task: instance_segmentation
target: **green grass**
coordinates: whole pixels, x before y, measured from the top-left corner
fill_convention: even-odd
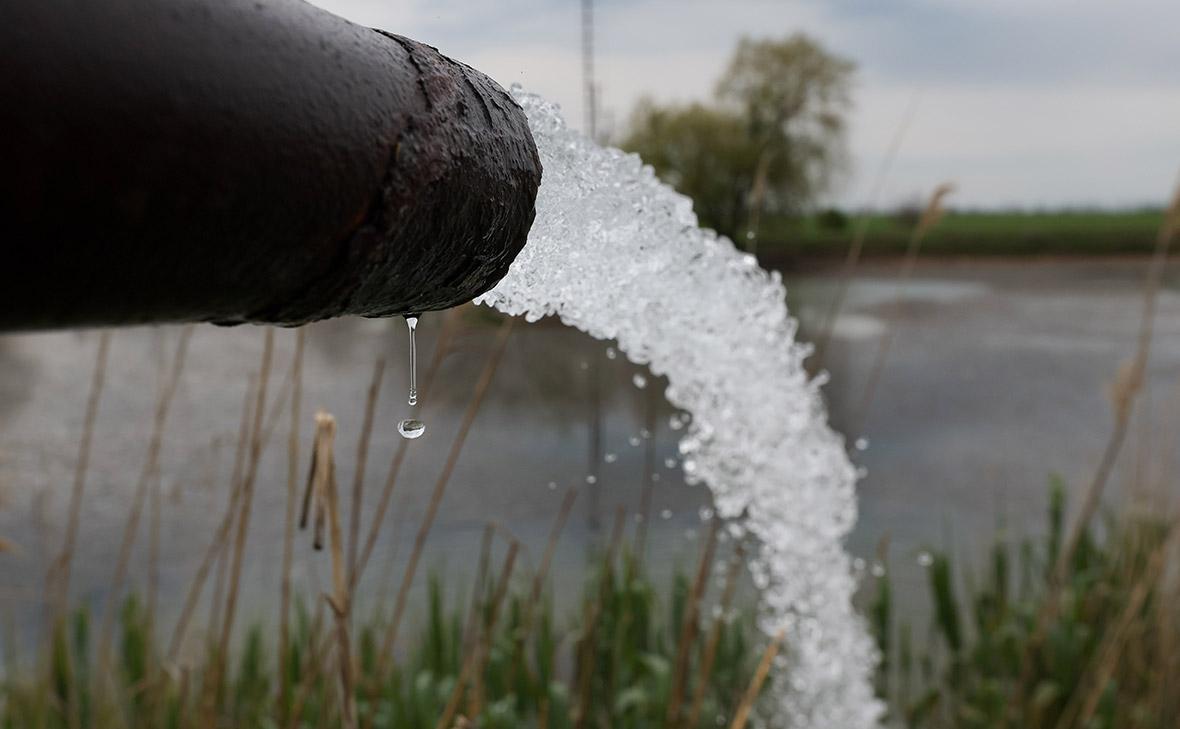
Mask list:
[[[889,701],[892,725],[917,729],[1039,729],[1162,729],[1173,726],[1180,713],[1180,614],[1175,576],[1167,568],[1176,551],[1168,539],[1176,525],[1148,510],[1107,517],[1101,528],[1086,530],[1061,579],[1053,577],[1062,546],[1064,494],[1061,484],[1054,484],[1044,537],[1013,544],[997,538],[979,571],[945,553],[933,553],[927,569],[931,625],[913,625],[895,616],[889,573],[879,581],[868,613],[884,658],[878,676],[879,692]],[[930,636],[916,646],[914,635]]]
[[[1134,210],[1115,212],[1091,211],[1026,212],[949,212],[928,235],[923,243],[923,255],[1102,255],[1150,253],[1163,218],[1161,210]],[[844,257],[858,222],[852,219],[823,221],[823,215],[806,218],[768,220],[763,223],[759,238],[759,253],[767,256],[804,257]],[[864,247],[864,255],[897,255],[905,250],[915,221],[908,215],[882,215],[868,217]]]
[[[407,634],[407,649],[385,673],[379,669],[379,640],[385,626],[379,618],[361,622],[353,629],[358,725],[388,729],[434,729],[452,697],[460,698],[452,726],[476,725],[490,729],[541,726],[557,729],[579,727],[666,727],[682,620],[693,593],[687,577],[677,572],[670,590],[660,590],[635,558],[622,556],[615,565],[606,555],[592,563],[578,609],[564,621],[555,614],[548,597],[532,606],[527,584],[510,591],[496,617],[490,587],[472,610],[467,601],[447,594],[439,578],[432,577],[420,619]],[[54,729],[74,726],[185,729],[189,727],[340,727],[339,673],[330,654],[334,639],[329,613],[296,602],[288,664],[279,675],[265,626],[252,626],[238,645],[229,671],[221,671],[213,643],[197,663],[171,664],[164,660],[142,599],[132,597],[123,604],[113,665],[101,669],[95,664],[90,615],[82,609],[54,630],[44,653],[30,663],[8,664],[0,690],[0,727]],[[717,625],[716,657],[704,681],[698,722],[687,722],[701,675],[699,670],[706,640],[696,642],[681,687],[684,698],[675,727],[727,726],[751,680],[761,649],[751,610],[737,611],[716,619],[707,609],[700,620],[703,633]],[[466,660],[479,655],[469,681],[455,693]]]

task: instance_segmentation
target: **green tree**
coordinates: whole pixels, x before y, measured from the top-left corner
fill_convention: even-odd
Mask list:
[[[845,116],[851,104],[850,91],[855,64],[829,52],[805,35],[797,34],[781,40],[742,40],[717,85],[715,103],[663,106],[646,99],[640,102],[633,114],[623,147],[639,153],[664,180],[692,198],[702,223],[731,236],[756,228],[760,214],[780,215],[795,213],[828,189],[845,162]]]

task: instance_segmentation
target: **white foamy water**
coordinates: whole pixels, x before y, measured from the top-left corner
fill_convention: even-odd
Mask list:
[[[599,339],[618,339],[618,348],[632,360],[668,377],[667,400],[693,415],[680,444],[686,475],[709,486],[719,513],[755,537],[760,547],[749,565],[762,598],[761,626],[769,635],[785,628],[784,660],[770,710],[778,724],[811,729],[857,729],[876,725],[882,713],[869,681],[876,658],[874,645],[851,602],[856,580],[842,542],[856,519],[855,470],[846,456],[843,439],[829,428],[817,381],[808,379],[802,363],[810,348],[795,341],[797,324],[787,311],[780,275],[762,270],[753,257],[737,251],[730,241],[698,227],[690,200],[660,182],[637,156],[598,146],[566,126],[556,106],[514,87],[513,95],[526,111],[545,171],[530,239],[503,281],[478,301],[533,321],[551,314]]]

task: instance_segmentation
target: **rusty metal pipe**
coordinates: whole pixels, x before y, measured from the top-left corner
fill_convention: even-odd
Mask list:
[[[346,314],[378,316],[442,309],[469,300],[494,285],[522,247],[532,221],[541,168],[526,119],[512,99],[489,78],[414,41],[353,24],[299,0],[41,0],[0,5],[0,330],[185,321],[299,323]]]

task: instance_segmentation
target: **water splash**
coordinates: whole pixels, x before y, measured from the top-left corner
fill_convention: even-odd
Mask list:
[[[408,335],[409,365],[409,388],[407,402],[411,407],[418,406],[418,397],[416,363],[417,358],[416,345],[416,329],[419,319],[418,315],[408,315],[404,317],[407,325]],[[398,433],[405,439],[417,439],[425,433],[425,425],[421,420],[414,418],[407,418],[398,423]]]
[[[502,282],[477,301],[532,321],[551,314],[599,339],[613,340],[628,358],[668,378],[667,400],[693,417],[677,423],[686,427],[680,445],[686,480],[706,483],[713,492],[715,507],[736,537],[745,531],[759,541],[750,572],[762,591],[761,627],[770,634],[786,628],[787,658],[770,708],[777,723],[795,727],[860,729],[876,725],[883,713],[869,682],[876,658],[874,646],[851,602],[856,580],[842,542],[855,520],[855,471],[848,459],[842,438],[828,427],[818,383],[808,378],[802,364],[810,349],[794,341],[797,324],[788,314],[781,277],[760,268],[755,258],[737,251],[731,242],[699,227],[689,200],[659,182],[637,156],[598,146],[566,127],[556,106],[514,87],[513,95],[525,110],[545,169],[530,240]]]

